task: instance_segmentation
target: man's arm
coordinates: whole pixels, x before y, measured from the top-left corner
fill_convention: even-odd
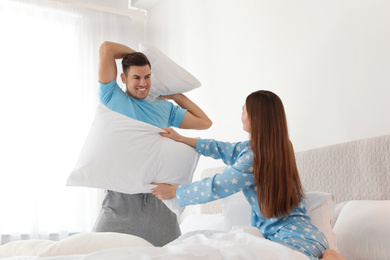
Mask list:
[[[99,60],[98,79],[100,83],[106,84],[116,79],[117,75],[117,68],[115,60],[123,58],[127,54],[135,52],[134,50],[124,45],[112,42],[106,41],[100,46],[99,53]]]
[[[193,102],[183,94],[175,94],[173,95],[165,96],[165,98],[171,99],[182,108],[187,110],[178,128],[187,129],[195,129],[199,130],[211,128],[212,122],[204,112]]]

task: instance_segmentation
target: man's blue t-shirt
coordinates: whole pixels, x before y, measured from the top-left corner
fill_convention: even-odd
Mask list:
[[[172,126],[177,127],[179,126],[187,110],[186,110],[174,105],[170,102],[161,100],[151,101],[148,99],[140,99],[132,98],[119,87],[115,80],[114,80],[106,84],[99,83],[99,96],[100,102],[110,109],[134,119],[162,128],[163,127],[168,127]]]

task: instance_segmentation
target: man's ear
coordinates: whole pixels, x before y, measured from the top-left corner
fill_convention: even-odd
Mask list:
[[[126,83],[126,77],[124,73],[121,73],[121,76],[120,74],[122,82],[125,83]]]

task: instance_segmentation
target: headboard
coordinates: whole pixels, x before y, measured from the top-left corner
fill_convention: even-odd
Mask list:
[[[296,153],[296,159],[298,168],[302,183],[306,191],[323,191],[334,195],[335,203],[352,200],[390,200],[390,135],[381,136],[337,144]],[[221,212],[220,202],[218,200],[201,206],[200,212],[204,214],[211,214]],[[217,173],[222,172],[225,166],[207,169],[202,174],[202,178],[210,177]]]
[[[324,191],[334,195],[336,203],[352,200],[386,200],[390,199],[390,135],[381,136],[343,143],[296,153],[296,160],[302,183],[306,190]]]

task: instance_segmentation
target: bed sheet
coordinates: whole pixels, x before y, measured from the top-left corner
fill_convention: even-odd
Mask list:
[[[206,259],[214,260],[225,259],[248,259],[267,260],[278,259],[283,260],[287,259],[296,260],[305,260],[310,259],[304,254],[268,240],[264,239],[257,228],[249,227],[235,227],[229,232],[216,231],[212,232],[208,231],[202,231],[184,234],[176,240],[163,247],[131,247],[103,250],[84,255],[73,255],[41,258],[35,257],[19,257],[3,258],[9,260],[46,260],[50,259],[55,260],[77,260],[136,259],[160,259],[164,260],[181,259],[191,260]]]

